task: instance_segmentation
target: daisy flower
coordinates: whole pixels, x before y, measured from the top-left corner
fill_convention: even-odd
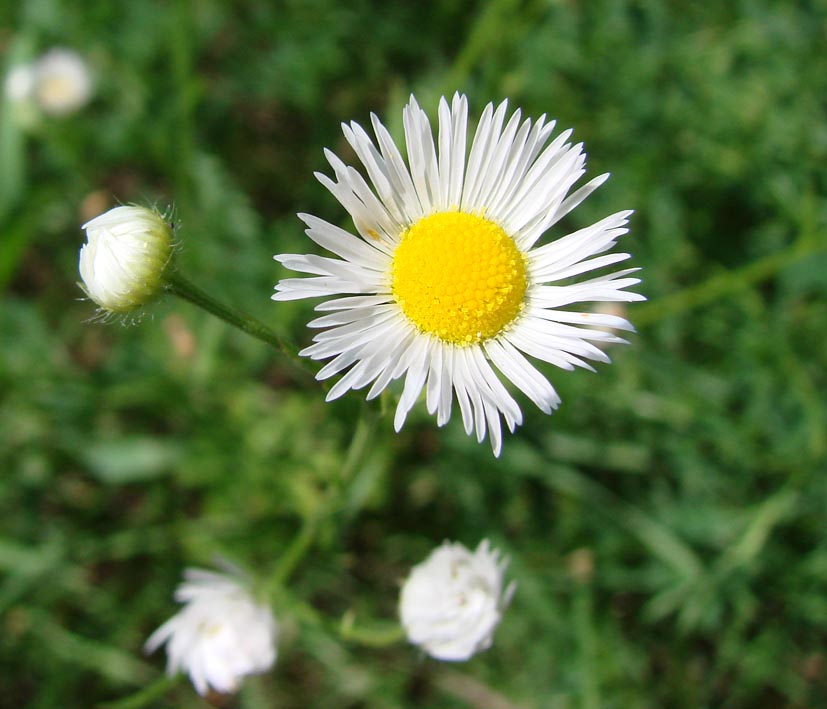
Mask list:
[[[232,693],[239,689],[242,679],[247,675],[263,673],[270,669],[276,660],[278,628],[276,620],[269,608],[256,602],[243,582],[235,576],[201,569],[187,569],[184,575],[185,581],[176,588],[175,599],[184,605],[180,611],[155,631],[145,643],[145,652],[152,653],[162,645],[166,645],[167,659],[167,673],[171,676],[183,670],[188,673],[198,693],[205,696],[211,688],[220,693]]]
[[[509,381],[547,414],[561,402],[554,388],[525,355],[570,370],[577,366],[593,369],[587,360],[610,361],[596,345],[624,341],[597,327],[632,330],[625,318],[568,308],[579,302],[643,300],[642,296],[624,290],[640,281],[628,275],[637,269],[622,270],[576,282],[573,277],[623,261],[629,253],[606,253],[627,230],[628,211],[616,213],[590,226],[538,246],[540,237],[608,178],[602,174],[568,195],[586,169],[582,144],[571,145],[569,129],[550,141],[556,123],[522,118],[520,109],[507,118],[507,102],[486,106],[467,150],[467,97],[455,94],[451,103],[440,100],[438,137],[434,138],[428,117],[412,96],[403,113],[407,163],[379,118],[371,116],[376,143],[357,122],[342,126],[345,137],[363,165],[369,180],[330,151],[324,151],[335,176],[315,175],[352,216],[358,236],[311,215],[300,214],[311,240],[338,258],[308,254],[282,254],[275,257],[284,267],[313,277],[281,279],[274,300],[326,297],[315,309],[325,313],[308,324],[321,330],[300,354],[315,359],[332,359],[317,373],[320,380],[347,371],[329,391],[327,400],[369,385],[368,400],[378,396],[391,381],[405,377],[393,424],[398,432],[424,388],[426,407],[442,427],[450,418],[455,397],[466,432],[481,441],[488,435],[495,455],[501,452],[503,419],[510,432],[522,421],[521,409],[501,379]]]

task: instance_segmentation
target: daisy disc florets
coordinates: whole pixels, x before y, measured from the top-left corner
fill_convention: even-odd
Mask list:
[[[378,117],[371,116],[376,143],[357,122],[342,126],[345,137],[362,163],[370,182],[330,151],[325,152],[335,176],[315,175],[352,215],[358,237],[312,215],[300,214],[310,238],[338,258],[306,254],[282,254],[275,257],[284,267],[313,277],[282,279],[276,287],[275,300],[329,297],[315,309],[325,313],[308,324],[321,330],[302,354],[313,359],[332,359],[318,373],[319,380],[346,372],[328,393],[328,400],[369,385],[368,400],[378,396],[393,379],[405,378],[393,425],[398,431],[424,388],[427,408],[441,426],[448,422],[455,397],[467,433],[482,441],[488,433],[495,456],[502,450],[501,419],[511,432],[523,420],[520,408],[500,378],[506,378],[547,414],[561,402],[552,385],[524,355],[567,369],[590,366],[586,360],[610,361],[595,344],[625,342],[602,328],[633,329],[623,317],[567,309],[574,303],[642,300],[642,296],[624,290],[640,281],[628,275],[637,269],[620,270],[574,283],[571,278],[624,261],[629,253],[606,253],[625,232],[630,211],[616,213],[590,226],[537,247],[540,237],[608,178],[604,174],[568,194],[585,172],[583,144],[571,145],[569,129],[550,141],[556,123],[522,118],[519,109],[507,119],[507,103],[486,106],[467,150],[468,99],[456,93],[451,103],[440,100],[436,140],[428,118],[412,96],[403,113],[407,163]]]

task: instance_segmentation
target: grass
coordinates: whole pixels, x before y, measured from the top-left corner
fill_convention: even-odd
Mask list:
[[[185,565],[210,566],[217,553],[264,577],[281,568],[279,660],[272,673],[250,679],[229,706],[655,708],[815,707],[827,703],[827,463],[827,199],[827,60],[823,48],[821,4],[758,0],[724,4],[598,0],[589,3],[450,0],[417,8],[409,3],[258,2],[90,3],[32,0],[0,9],[5,68],[57,45],[81,51],[96,73],[95,99],[73,116],[24,121],[7,99],[0,115],[0,495],[0,657],[5,677],[0,706],[204,707],[186,679],[166,681],[161,657],[140,653],[148,634],[175,611],[171,595]],[[308,247],[295,211],[311,212],[347,227],[346,214],[311,176],[324,168],[323,146],[347,155],[338,124],[378,113],[399,134],[402,106],[411,91],[431,113],[440,94],[466,91],[474,113],[506,96],[529,117],[547,113],[587,145],[590,177],[611,170],[612,178],[550,235],[560,235],[622,208],[636,209],[626,247],[642,270],[647,302],[627,309],[639,332],[596,374],[547,371],[564,402],[551,419],[524,403],[525,425],[506,440],[500,460],[466,436],[456,420],[440,430],[419,404],[400,435],[392,432],[392,399],[365,405],[358,394],[325,405],[324,388],[278,353],[184,302],[167,298],[134,326],[90,324],[93,308],[76,285],[81,223],[116,203],[173,204],[180,227],[182,271],[210,293],[251,313],[292,344],[305,345],[310,305],[268,300],[281,271],[270,255]],[[445,538],[473,546],[485,536],[510,555],[518,590],[489,651],[462,665],[426,660],[399,639],[395,618],[399,580]]]

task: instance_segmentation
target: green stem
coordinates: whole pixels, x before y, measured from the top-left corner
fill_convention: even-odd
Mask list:
[[[98,709],[140,709],[146,706],[155,705],[155,702],[177,684],[181,676],[177,675],[169,676],[163,675],[152,683],[135,693],[119,700],[108,702],[98,705]]]
[[[315,512],[305,518],[299,530],[290,543],[286,551],[282,554],[269,582],[270,587],[282,588],[312,545],[324,514],[325,503],[321,503]]]
[[[334,635],[338,635],[342,640],[359,645],[376,648],[385,647],[399,643],[405,638],[404,630],[397,621],[378,621],[374,619],[362,619],[359,625],[356,624],[356,614],[349,609],[338,622],[322,614],[316,609],[284,590],[279,600],[282,610],[286,610],[300,622]]]
[[[367,412],[367,408],[363,407],[338,477],[328,490],[325,499],[319,502],[315,510],[306,516],[296,534],[283,554],[267,582],[265,589],[270,594],[284,588],[287,581],[312,546],[323,520],[330,515],[340,501],[347,485],[364,460],[373,429],[373,417]]]
[[[574,600],[574,624],[579,646],[579,662],[581,686],[581,699],[580,706],[584,709],[599,709],[601,702],[598,671],[599,664],[596,660],[596,641],[594,624],[592,591],[589,580],[579,584]]]
[[[636,327],[642,328],[677,314],[703,305],[767,279],[787,266],[805,257],[824,250],[824,246],[803,238],[788,248],[752,262],[734,271],[727,271],[717,274],[698,284],[681,290],[651,302],[635,307],[633,319]]]
[[[515,19],[519,17],[521,0],[494,0],[483,5],[467,35],[464,44],[455,58],[443,81],[444,93],[449,95],[463,86],[474,68],[478,66],[481,58],[490,55],[501,47],[515,40],[514,36],[518,31]],[[510,32],[504,32],[504,27],[508,27]]]
[[[384,647],[395,644],[403,640],[405,636],[404,631],[399,623],[369,621],[357,626],[355,613],[348,611],[343,617],[338,628],[338,633],[344,640],[369,647]]]
[[[342,485],[346,484],[353,476],[357,470],[358,465],[364,460],[365,454],[372,436],[374,420],[366,406],[363,406],[343,464],[340,473],[339,480]]]
[[[301,360],[296,349],[281,338],[260,321],[242,312],[232,308],[218,301],[203,290],[178,273],[173,273],[168,279],[166,287],[167,291],[203,309],[242,331],[282,352],[292,361],[305,369],[307,365]]]
[[[355,644],[375,648],[382,648],[397,644],[405,639],[405,634],[402,626],[397,623],[393,623],[383,627],[361,627],[353,626],[346,629],[340,628],[340,636],[342,639]]]

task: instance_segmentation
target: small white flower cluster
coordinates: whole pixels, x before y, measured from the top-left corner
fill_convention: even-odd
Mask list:
[[[50,116],[63,117],[75,112],[88,103],[92,96],[94,87],[91,73],[85,60],[73,50],[62,48],[54,48],[33,61],[12,67],[5,79],[5,93],[10,103],[22,106],[31,106]]]
[[[244,676],[266,672],[274,665],[277,655],[278,624],[270,608],[256,601],[238,573],[220,573],[199,569],[187,569],[173,597],[185,607],[150,635],[143,648],[148,654],[166,644],[168,675],[186,671],[199,694],[206,695],[210,690],[225,694],[237,691]],[[413,568],[402,588],[399,606],[400,619],[409,641],[434,658],[443,661],[464,661],[491,646],[494,632],[515,590],[514,581],[504,587],[503,578],[508,562],[484,539],[473,553],[459,543],[446,542],[432,552],[426,560]]]

